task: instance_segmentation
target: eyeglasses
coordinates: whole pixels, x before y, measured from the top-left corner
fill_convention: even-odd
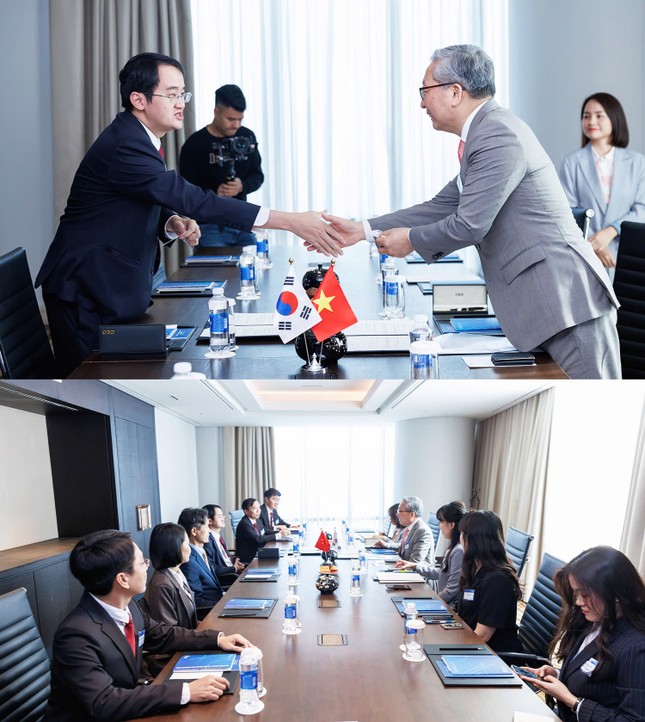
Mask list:
[[[189,103],[192,97],[192,92],[183,92],[185,93],[166,95],[153,93],[152,96],[167,98],[171,105],[174,105],[178,102],[182,102],[185,104]]]
[[[455,84],[453,81],[449,82],[438,84],[427,86],[420,87],[419,90],[421,100],[424,100],[426,91],[433,88],[447,86]]]
[[[397,513],[399,514],[404,513],[412,513],[412,511],[410,510],[401,509],[397,509]]]
[[[150,565],[152,561],[148,558],[144,558],[143,561],[137,563],[133,563],[131,568],[133,568],[143,564],[147,569]]]

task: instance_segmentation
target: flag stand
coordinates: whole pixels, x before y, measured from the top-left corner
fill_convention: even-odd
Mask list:
[[[307,363],[301,368],[308,373],[315,374],[326,373],[327,369],[321,365],[317,356],[314,352],[312,357],[310,355],[307,340],[306,332],[302,334],[306,352],[307,354]],[[322,342],[320,342],[320,353],[322,353]]]

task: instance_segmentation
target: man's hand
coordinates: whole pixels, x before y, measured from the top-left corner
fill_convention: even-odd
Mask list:
[[[350,246],[360,241],[365,239],[363,223],[359,221],[352,221],[339,217],[327,214],[323,211],[323,219],[331,224],[331,227],[342,236],[345,246]]]
[[[395,228],[384,232],[377,238],[376,243],[379,253],[399,258],[403,258],[409,254],[414,250],[408,239],[408,228]]]
[[[315,250],[329,256],[336,256],[342,255],[343,237],[333,229],[331,225],[322,220],[321,213],[312,211],[297,213],[292,213],[270,210],[269,219],[263,227],[270,229],[279,229],[291,231],[305,241],[305,247],[310,251]]]
[[[226,636],[220,636],[217,641],[219,649],[226,650],[224,651],[238,652],[244,648],[253,646],[246,638],[238,634],[233,634]]]
[[[242,193],[243,189],[243,185],[241,179],[236,177],[236,178],[220,185],[217,190],[217,195],[225,197],[234,197]]]
[[[235,559],[234,564],[235,571],[238,573],[242,572],[245,569],[246,565],[242,563],[239,559]]]
[[[183,240],[192,247],[198,245],[201,234],[200,228],[195,220],[185,217],[177,215],[173,215],[168,221],[167,224],[177,235],[179,239]]]
[[[284,526],[280,526],[279,529],[279,536],[284,537],[288,537],[290,536],[290,532],[288,528]]]
[[[386,548],[385,542],[380,539],[379,539],[374,543],[374,547],[379,548]]]
[[[416,562],[408,561],[400,559],[395,564],[395,568],[400,569],[407,569],[414,570],[416,567]]]
[[[214,701],[220,698],[229,686],[228,680],[223,677],[217,677],[214,675],[207,675],[187,684],[190,691],[190,702],[203,702]]]

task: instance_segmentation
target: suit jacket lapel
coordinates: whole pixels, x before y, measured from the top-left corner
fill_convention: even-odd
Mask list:
[[[581,161],[581,168],[597,204],[598,208],[603,209],[607,207],[595,164],[594,156],[590,143],[585,146]]]
[[[578,652],[586,635],[583,635],[574,648],[574,649],[562,668],[560,677],[563,682],[567,678],[574,672],[580,668],[585,662],[593,657],[597,653],[598,649],[595,639],[591,642],[580,652]]]
[[[164,575],[168,578],[173,586],[178,590],[179,598],[187,614],[187,619],[192,619],[195,613],[195,607],[194,600],[188,596],[188,594],[174,574],[167,569],[163,570]]]
[[[613,211],[613,206],[617,204],[619,200],[619,193],[614,191],[623,187],[629,187],[629,179],[625,178],[626,162],[625,154],[623,148],[614,148],[614,154],[613,175],[612,186],[610,194],[610,199],[606,210],[604,227],[613,219],[615,221],[619,214]]]

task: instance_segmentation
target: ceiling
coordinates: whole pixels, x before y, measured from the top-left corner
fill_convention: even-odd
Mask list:
[[[481,420],[553,385],[543,381],[402,381],[398,380],[322,381],[269,381],[133,380],[105,382],[196,426],[233,426],[315,424],[354,423],[381,424],[422,417],[467,417]]]

